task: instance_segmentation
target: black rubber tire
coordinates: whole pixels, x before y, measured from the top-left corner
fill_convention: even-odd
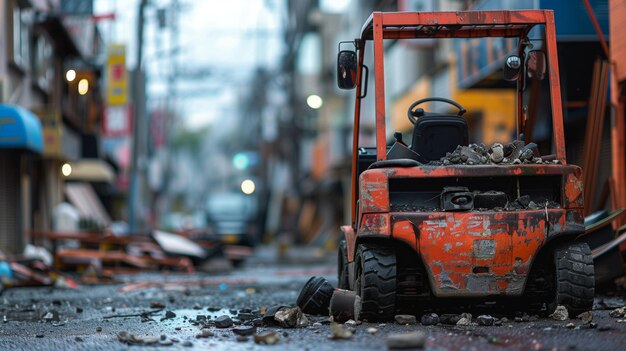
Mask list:
[[[395,251],[391,248],[373,244],[360,244],[356,253],[356,260],[355,291],[361,298],[362,305],[360,313],[360,319],[367,321],[385,321],[390,320],[395,316],[396,300],[396,260]]]
[[[595,291],[595,284],[593,260],[589,246],[585,243],[571,243],[558,247],[554,252],[556,288],[555,297],[549,309],[554,310],[557,305],[564,305],[568,310],[570,317],[574,317],[583,312],[592,310]]]
[[[333,287],[325,278],[313,276],[305,283],[296,301],[297,306],[299,306],[304,313],[318,315],[323,315],[327,316],[329,313],[329,308],[330,300],[334,291]]]
[[[345,240],[340,240],[338,247],[338,289],[350,290],[349,283],[348,260],[347,255],[347,246]]]

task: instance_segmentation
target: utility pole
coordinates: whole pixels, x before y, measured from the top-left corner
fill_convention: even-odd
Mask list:
[[[139,152],[141,133],[144,126],[143,104],[142,99],[142,62],[143,50],[144,12],[149,0],[140,0],[138,11],[136,46],[136,61],[132,84],[133,92],[133,114],[134,118],[133,129],[132,156],[131,162],[129,200],[128,209],[128,217],[130,233],[137,233],[139,226],[137,215],[140,207],[139,160]]]

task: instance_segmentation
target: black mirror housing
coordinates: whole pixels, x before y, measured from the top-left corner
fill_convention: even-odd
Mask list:
[[[356,52],[351,50],[342,50],[338,53],[337,64],[337,81],[339,89],[352,89],[356,86],[357,74],[357,59]]]
[[[519,56],[515,55],[510,55],[505,61],[503,69],[504,80],[509,81],[514,81],[518,79],[521,68],[521,60]]]

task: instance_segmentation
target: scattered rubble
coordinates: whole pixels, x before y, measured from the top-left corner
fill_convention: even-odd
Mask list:
[[[456,325],[461,318],[461,316],[460,315],[450,314],[442,314],[439,319],[442,324],[452,325]]]
[[[625,318],[626,316],[626,306],[622,306],[624,307],[617,308],[609,312],[609,316],[615,318]]]
[[[330,326],[331,334],[329,337],[331,339],[349,339],[352,337],[353,333],[351,329],[347,328],[343,325],[338,323],[332,322]]]
[[[424,332],[416,331],[417,332],[405,333],[400,333],[390,334],[387,338],[387,345],[388,349],[418,349],[423,348],[426,338]]]
[[[215,326],[218,328],[228,328],[232,326],[233,325],[233,321],[232,320],[229,316],[225,315],[220,315],[222,316],[217,317],[214,322],[215,322]]]
[[[477,325],[486,326],[490,326],[494,324],[495,320],[495,318],[489,315],[481,315],[477,317],[476,322],[479,324]]]
[[[368,327],[366,330],[367,333],[372,334],[376,334],[378,331],[378,329],[373,327]]]
[[[459,326],[469,326],[471,323],[472,319],[472,315],[469,313],[463,313],[460,315],[460,319],[457,321],[456,325]]]
[[[280,309],[285,308],[288,306],[280,305],[276,305],[270,307],[266,309],[265,313],[263,313],[263,315],[262,319],[263,323],[269,325],[276,324],[275,315]]]
[[[196,335],[196,338],[207,338],[212,337],[215,335],[210,329],[204,328]]]
[[[308,320],[300,308],[296,306],[291,308],[284,308],[277,311],[274,316],[275,321],[280,325],[284,327],[293,328],[300,328],[308,326]]]
[[[421,317],[421,324],[425,326],[431,325],[435,325],[439,323],[440,322],[439,317],[436,313],[428,313],[430,314],[426,314]]]
[[[578,315],[577,318],[581,319],[584,324],[588,324],[592,323],[593,319],[593,316],[592,311],[586,311],[588,312],[584,312]]]
[[[279,342],[280,340],[280,336],[275,332],[263,332],[265,333],[256,334],[254,337],[254,342],[257,344],[273,345]]]
[[[558,321],[564,321],[570,318],[569,317],[568,311],[566,307],[562,305],[558,305],[555,310],[551,315],[550,313],[550,318],[551,318]]]
[[[531,163],[540,164],[544,163],[549,164],[555,163],[555,160],[542,159],[539,154],[536,143],[525,144],[524,141],[517,140],[506,144],[495,143],[489,148],[482,144],[470,144],[466,146],[459,146],[452,152],[446,153],[446,156],[442,157],[439,162],[433,162],[437,165],[441,164],[446,165],[458,164],[473,165],[500,164],[514,164]]]
[[[257,328],[253,326],[238,326],[232,329],[232,330],[236,335],[243,336],[249,336],[255,334],[257,330]]]
[[[412,315],[397,315],[394,317],[395,321],[399,324],[406,325],[413,325],[417,323],[416,316]]]

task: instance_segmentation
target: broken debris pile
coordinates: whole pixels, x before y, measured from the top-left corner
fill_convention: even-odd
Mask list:
[[[476,165],[503,164],[530,164],[528,163],[543,164],[558,163],[559,161],[549,156],[541,157],[538,151],[537,145],[534,143],[525,144],[524,141],[517,140],[506,144],[494,143],[491,147],[487,147],[483,144],[471,144],[467,146],[459,146],[452,152],[447,153],[439,162],[435,161],[435,164],[451,165],[455,164]]]

